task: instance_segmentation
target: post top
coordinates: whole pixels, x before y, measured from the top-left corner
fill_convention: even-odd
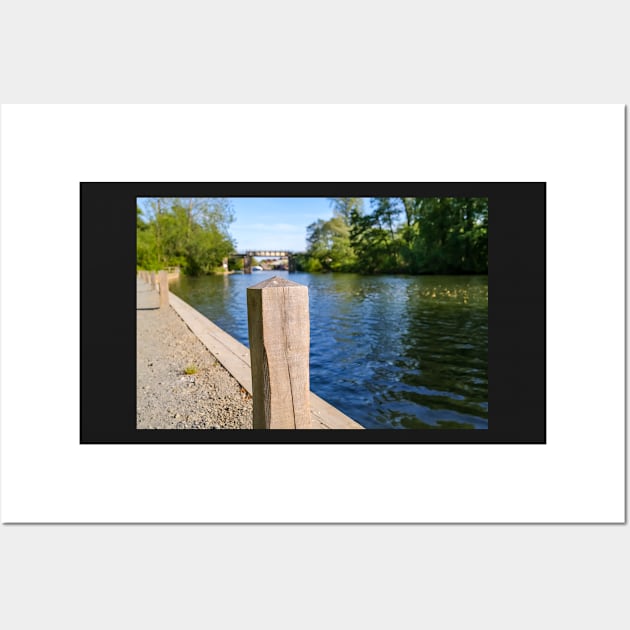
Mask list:
[[[248,290],[252,289],[256,290],[260,290],[268,288],[300,287],[306,288],[306,286],[277,276],[273,276],[272,278],[268,279],[257,284],[252,286],[248,287]]]

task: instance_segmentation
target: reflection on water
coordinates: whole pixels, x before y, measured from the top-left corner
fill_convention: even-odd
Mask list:
[[[315,274],[276,272],[261,272],[250,275],[210,276],[198,278],[181,277],[170,289],[244,344],[248,345],[246,288],[276,274],[309,286],[311,322],[311,390],[368,428],[432,429],[437,428],[488,428],[487,360],[488,356],[488,276],[362,276],[355,274]]]

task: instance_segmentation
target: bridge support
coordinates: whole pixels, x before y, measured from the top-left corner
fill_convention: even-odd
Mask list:
[[[244,263],[243,270],[245,274],[251,274],[252,272],[252,257],[248,255],[244,255]]]
[[[288,256],[288,270],[291,274],[292,273],[296,272],[296,261],[295,256],[294,256],[290,254]]]

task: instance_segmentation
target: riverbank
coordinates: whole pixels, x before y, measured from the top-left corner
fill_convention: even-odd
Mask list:
[[[171,307],[159,309],[159,294],[141,279],[137,279],[137,429],[252,429],[252,398],[236,380],[213,356]]]

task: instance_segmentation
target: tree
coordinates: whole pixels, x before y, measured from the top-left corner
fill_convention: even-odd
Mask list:
[[[365,212],[362,198],[334,198],[330,200],[333,207],[333,218],[327,221],[319,220],[308,226],[307,233],[309,259],[302,266],[306,271],[359,271],[365,273],[437,273],[448,274],[471,273],[488,273],[488,199],[456,197],[406,198],[383,197],[370,199],[370,212]]]
[[[350,225],[350,218],[352,213],[355,212],[359,214],[363,214],[363,198],[328,198],[333,210],[333,216],[342,218],[346,225]]]
[[[412,244],[413,271],[423,273],[487,273],[487,248],[488,202],[487,198],[461,198],[445,197],[421,199],[417,205],[418,232]]]
[[[350,235],[351,244],[356,254],[361,270],[372,273],[396,272],[401,270],[400,249],[400,240],[398,234],[398,216],[401,210],[398,200],[394,198],[374,198],[371,202],[372,212],[363,215],[353,210],[350,220],[351,224]]]
[[[333,217],[326,221],[320,219],[307,227],[308,259],[300,261],[301,268],[308,271],[353,271],[356,267],[356,255],[351,242],[350,231],[351,215],[363,213],[363,198],[328,198],[333,212]]]
[[[307,264],[307,268],[312,271],[348,271],[354,268],[356,260],[350,241],[350,230],[341,216],[335,216],[327,221],[320,219],[307,227],[308,254],[312,260]]]
[[[230,254],[235,247],[227,228],[235,217],[229,199],[201,198],[149,198],[144,201],[149,220],[145,228],[138,223],[137,240],[138,264],[146,268],[158,268],[177,264],[188,274],[210,273],[222,264],[222,259]]]

